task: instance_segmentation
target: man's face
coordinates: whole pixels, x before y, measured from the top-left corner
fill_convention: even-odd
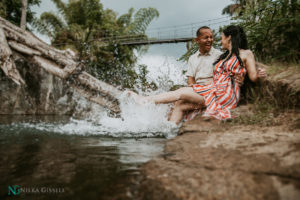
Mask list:
[[[213,40],[213,35],[211,30],[209,29],[201,29],[200,32],[201,33],[196,39],[197,43],[199,44],[200,50],[204,52],[204,53],[208,53],[210,50],[212,46]]]

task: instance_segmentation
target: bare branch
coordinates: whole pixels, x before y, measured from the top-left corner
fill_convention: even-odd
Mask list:
[[[21,77],[17,69],[16,68],[14,61],[12,57],[12,52],[8,45],[5,34],[2,28],[0,26],[0,66],[1,68],[5,74],[7,76],[11,79],[17,84],[20,85],[25,84],[24,80]]]
[[[22,0],[22,12],[20,25],[21,29],[26,30],[26,21],[27,11],[28,1],[26,0]]]

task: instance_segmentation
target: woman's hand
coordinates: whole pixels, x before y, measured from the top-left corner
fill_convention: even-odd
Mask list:
[[[234,77],[235,82],[237,83],[240,88],[243,84],[244,80],[244,76],[240,75],[241,74],[236,74]]]
[[[267,77],[267,73],[265,69],[261,68],[258,68],[257,71],[257,77],[261,79],[266,78]]]
[[[253,82],[255,82],[259,79],[265,78],[267,75],[266,70],[262,68],[260,68],[256,69],[255,57],[254,56],[253,52],[250,50],[241,50],[240,52],[240,56],[242,59],[246,67],[249,79]]]

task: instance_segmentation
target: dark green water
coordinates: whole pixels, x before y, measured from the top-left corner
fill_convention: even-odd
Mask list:
[[[68,123],[68,118],[49,116],[38,117],[22,116],[15,117],[1,116],[0,121],[0,199],[135,199],[139,192],[139,183],[141,175],[139,167],[148,160],[162,153],[166,139],[162,138],[115,138],[95,135],[85,136],[54,133],[44,130],[34,129],[35,125],[44,122],[55,124],[56,121]],[[30,126],[19,125],[21,122],[27,122]]]

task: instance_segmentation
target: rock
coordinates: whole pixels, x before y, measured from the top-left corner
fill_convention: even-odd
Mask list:
[[[64,80],[61,79],[50,74],[43,69],[34,64],[27,62],[21,58],[16,60],[16,65],[18,70],[25,81],[26,86],[20,86],[14,83],[1,72],[0,75],[0,114],[32,114],[65,115],[71,115],[74,111],[76,104],[75,100],[73,98],[74,92],[72,88],[68,87]]]
[[[280,129],[277,127],[265,128],[249,126],[242,126],[226,127],[221,123],[213,125],[211,131],[196,130],[198,126],[207,123],[198,119],[185,124],[181,131],[182,135],[168,142],[165,148],[164,156],[153,160],[143,166],[143,171],[146,177],[142,184],[150,196],[154,199],[233,199],[300,199],[300,137],[299,133],[291,132],[286,131],[284,128]]]

